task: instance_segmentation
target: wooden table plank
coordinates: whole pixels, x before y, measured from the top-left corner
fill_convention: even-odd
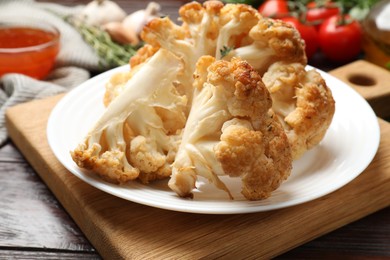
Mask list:
[[[14,163],[21,162],[25,162],[25,160],[23,156],[18,152],[12,142],[8,142],[0,148],[0,162],[16,162]]]
[[[352,223],[332,232],[290,251],[277,258],[278,259],[318,259],[319,256],[323,259],[358,259],[363,256],[367,259],[378,259],[388,257],[390,257],[390,207],[388,207],[374,214],[368,216],[358,221]]]
[[[64,249],[72,251],[83,251],[96,252],[90,244],[85,238],[66,212],[27,162],[0,162],[0,222],[0,247],[40,248],[45,250],[54,249]]]
[[[43,251],[31,250],[25,250],[15,249],[17,250],[8,249],[4,250],[0,249],[0,259],[17,259],[40,260],[44,259],[57,260],[98,260],[102,259],[95,253],[75,252],[51,251],[51,252],[47,250]]]
[[[101,259],[95,250],[77,226],[50,191],[20,153],[11,142],[7,142],[0,150],[0,259]]]

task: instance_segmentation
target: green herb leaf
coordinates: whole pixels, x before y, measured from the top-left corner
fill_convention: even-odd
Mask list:
[[[64,19],[69,23],[81,34],[83,38],[95,51],[99,57],[99,64],[102,70],[116,67],[130,63],[129,60],[136,52],[142,45],[133,46],[128,44],[124,46],[113,41],[108,33],[95,26],[91,26],[87,25],[81,21],[77,20],[68,17]]]
[[[223,47],[224,48],[220,49],[221,59],[228,55],[233,49],[232,47],[223,46]]]

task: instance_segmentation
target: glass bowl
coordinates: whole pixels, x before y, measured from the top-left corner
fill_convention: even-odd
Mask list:
[[[54,65],[55,60],[60,48],[60,33],[58,29],[52,25],[46,22],[33,19],[17,18],[8,18],[0,17],[0,77],[7,73],[20,73],[38,79],[42,79],[50,72]]]

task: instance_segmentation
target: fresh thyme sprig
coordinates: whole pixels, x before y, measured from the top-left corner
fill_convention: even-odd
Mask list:
[[[87,25],[81,21],[70,17],[64,19],[69,23],[81,34],[83,38],[95,51],[99,57],[99,64],[101,67],[101,69],[107,69],[117,67],[123,65],[128,64],[130,58],[135,54],[137,50],[141,45],[134,46],[129,44],[123,45],[117,43],[113,41],[108,33],[104,31],[97,27],[93,26]]]

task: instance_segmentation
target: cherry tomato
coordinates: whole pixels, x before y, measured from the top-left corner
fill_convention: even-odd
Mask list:
[[[340,10],[338,6],[334,3],[328,0],[325,4],[321,5],[315,2],[311,2],[307,4],[306,20],[309,22],[312,22],[316,24],[317,29],[319,29],[321,23],[326,19],[334,15],[340,14]]]
[[[325,20],[321,26],[319,32],[319,43],[322,51],[328,59],[338,62],[346,62],[351,60],[359,54],[361,50],[362,34],[362,30],[359,23],[355,20],[351,20],[350,16],[346,16],[344,20],[341,15],[335,15]],[[347,21],[343,24],[343,20]]]
[[[289,13],[288,5],[286,0],[267,0],[262,4],[260,5],[258,10],[263,16],[268,17],[277,18],[285,16]]]
[[[318,37],[318,33],[315,28],[314,26],[301,23],[296,17],[288,17],[280,19],[294,26],[299,32],[303,40],[305,41],[306,45],[306,50],[305,48],[307,58],[310,59],[316,52],[319,46]]]

